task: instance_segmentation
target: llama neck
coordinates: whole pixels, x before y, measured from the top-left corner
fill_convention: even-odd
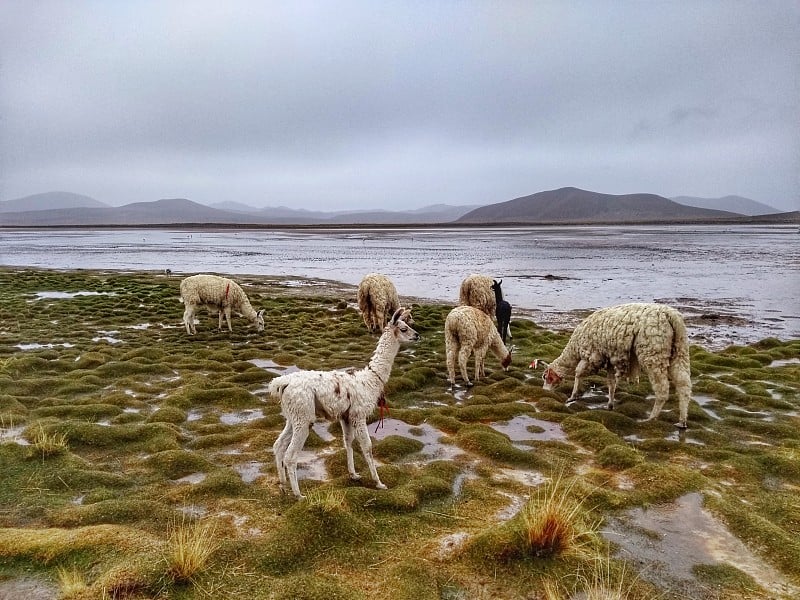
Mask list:
[[[580,358],[576,344],[575,344],[571,338],[560,355],[553,361],[549,365],[553,370],[561,376],[572,375],[574,373]]]
[[[501,337],[499,333],[495,328],[491,336],[489,346],[490,351],[501,360],[505,359],[509,353],[507,348],[503,342]]]
[[[387,382],[390,376],[394,360],[399,349],[399,342],[395,336],[393,331],[386,329],[379,340],[375,351],[368,364],[367,369],[372,372],[380,379],[383,384]]]
[[[245,298],[241,304],[241,312],[243,316],[253,322],[257,321],[257,313],[252,306],[249,301]]]

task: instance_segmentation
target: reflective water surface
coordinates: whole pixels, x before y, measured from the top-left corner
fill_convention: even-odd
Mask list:
[[[171,270],[176,275],[204,272],[321,278],[356,285],[367,272],[378,271],[391,277],[402,296],[457,302],[459,282],[470,273],[483,273],[503,281],[503,291],[513,306],[545,324],[572,326],[579,316],[564,316],[572,310],[597,308],[626,301],[663,301],[674,305],[690,318],[696,341],[703,343],[703,329],[710,330],[708,344],[745,343],[773,335],[783,338],[800,336],[800,237],[796,226],[622,226],[572,227],[289,230],[167,230],[143,229],[101,230],[0,230],[0,265],[65,269]]]

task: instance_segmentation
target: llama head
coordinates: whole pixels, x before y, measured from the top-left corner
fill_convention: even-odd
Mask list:
[[[504,356],[501,362],[501,365],[505,371],[509,370],[512,360],[512,354],[516,347],[512,345],[507,348],[507,353],[505,357]]]
[[[421,338],[417,332],[409,325],[409,321],[413,324],[413,319],[411,315],[411,309],[406,309],[399,307],[386,327],[391,329],[394,333],[397,339],[401,342],[408,342],[417,341]]]
[[[556,372],[551,366],[547,366],[542,376],[543,382],[543,390],[551,390],[563,380],[563,377]]]
[[[262,332],[265,328],[264,313],[264,309],[260,309],[256,314],[256,328],[258,332]]]
[[[497,280],[493,280],[492,289],[496,292],[501,291],[501,289],[502,279],[498,281]]]
[[[551,390],[563,380],[563,376],[557,373],[548,363],[541,359],[535,359],[530,363],[529,367],[536,370],[541,364],[545,369],[542,376],[543,384],[543,389],[547,390]]]

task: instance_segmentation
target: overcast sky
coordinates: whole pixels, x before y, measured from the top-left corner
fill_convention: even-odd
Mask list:
[[[433,204],[488,204],[568,185],[610,194],[647,193],[712,197],[742,195],[784,210],[800,210],[800,4],[797,0],[573,1],[267,1],[1,0],[0,5],[0,201],[53,190],[77,192],[113,205],[180,197],[207,204],[231,199],[252,205],[317,209],[416,208]]]

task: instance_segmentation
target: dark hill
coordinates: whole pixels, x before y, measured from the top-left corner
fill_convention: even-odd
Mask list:
[[[659,221],[684,221],[698,219],[719,219],[737,217],[736,213],[685,206],[654,194],[609,195],[568,187],[555,190],[545,191],[476,209],[457,219],[458,223],[619,223]]]

